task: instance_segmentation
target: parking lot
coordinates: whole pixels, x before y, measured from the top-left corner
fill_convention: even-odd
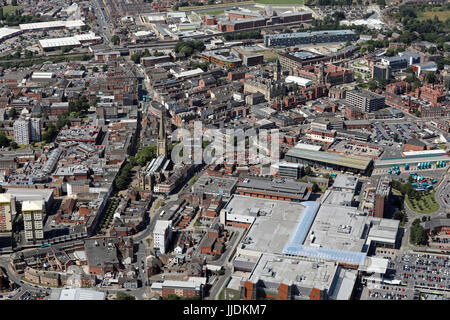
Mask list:
[[[416,137],[421,138],[425,138],[436,134],[437,130],[434,128],[430,128],[424,124],[416,123],[411,121],[407,121],[398,123],[383,123],[378,121],[371,124],[374,132],[372,136],[374,142],[379,143],[383,145],[393,145],[392,140],[394,135],[397,134],[399,140],[403,140],[406,141],[412,138]]]
[[[383,283],[369,283],[365,291],[364,295],[367,300],[446,300],[450,295],[450,280],[449,257],[438,255],[415,253],[409,254],[400,254],[393,257],[385,257],[390,259],[387,275]]]
[[[412,286],[419,289],[426,289],[446,292],[450,293],[449,261],[449,257],[436,255],[424,254],[404,254],[396,257],[391,263],[391,268],[395,270],[395,279],[401,280],[402,285]]]
[[[20,295],[19,300],[42,300],[46,297],[44,295],[37,293],[31,293],[28,291],[27,291]]]

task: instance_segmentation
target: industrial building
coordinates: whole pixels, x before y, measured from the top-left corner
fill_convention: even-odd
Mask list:
[[[67,47],[71,48],[80,47],[83,45],[101,43],[103,37],[97,36],[93,33],[88,33],[86,34],[82,34],[69,37],[56,38],[50,39],[45,39],[39,40],[39,45],[40,49],[44,52],[62,48]]]
[[[264,35],[264,44],[266,47],[287,46],[306,45],[310,44],[323,43],[330,43],[339,42],[354,41],[358,40],[358,36],[354,31],[350,30],[329,30],[325,31],[317,31],[294,33],[287,33]]]
[[[312,166],[317,166],[331,170],[342,170],[364,174],[368,174],[371,168],[373,160],[369,158],[356,156],[344,155],[322,151],[305,149],[306,148],[297,146],[290,149],[285,155],[285,161],[303,164],[305,166],[311,165]]]

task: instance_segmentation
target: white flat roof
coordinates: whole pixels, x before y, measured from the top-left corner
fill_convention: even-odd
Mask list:
[[[7,193],[3,193],[1,194],[0,195],[0,203],[9,203],[11,201],[12,195]]]
[[[5,28],[0,28],[0,39],[2,39],[9,36],[20,33],[22,31],[19,29],[11,28],[3,27]]]
[[[66,21],[58,20],[56,21],[39,22],[35,23],[19,24],[19,28],[22,30],[47,29],[45,28],[61,28],[65,27],[69,28],[80,27],[85,25],[83,21],[81,20],[70,20]]]
[[[44,201],[42,200],[30,200],[32,201],[27,200],[22,202],[22,211],[39,211],[43,209],[44,205]]]
[[[313,83],[311,80],[295,76],[287,76],[285,80],[286,83],[292,83],[292,82],[296,83],[301,86],[309,86],[313,84]]]
[[[60,296],[60,300],[105,300],[106,296],[106,293],[94,290],[77,288],[75,289],[63,289],[61,292]]]
[[[81,41],[98,40],[102,38],[98,36],[97,36],[93,33],[88,33],[86,34],[81,34],[70,37],[66,37],[47,39],[39,40],[40,45],[44,48],[58,47],[71,46],[81,45]]]
[[[319,151],[320,151],[322,147],[317,145],[306,144],[301,142],[300,142],[296,144],[294,148],[306,150]]]

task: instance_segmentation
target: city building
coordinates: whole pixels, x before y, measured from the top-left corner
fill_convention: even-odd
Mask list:
[[[14,131],[14,140],[17,144],[22,145],[28,145],[31,141],[31,134],[30,121],[21,119],[20,120],[16,120],[13,125]]]
[[[153,245],[155,249],[159,249],[161,253],[165,254],[167,251],[169,247],[172,236],[172,221],[164,220],[158,220],[155,225],[153,233],[153,239],[154,243]]]
[[[45,209],[44,200],[35,200],[29,201],[27,200],[22,202],[22,209],[21,209],[23,217],[25,234],[25,239],[26,241],[35,243],[36,241],[44,239],[44,229]]]
[[[30,121],[31,141],[33,141],[37,142],[41,141],[42,127],[42,119],[40,118],[31,118]]]
[[[385,107],[385,97],[371,92],[367,90],[349,90],[346,94],[345,100],[347,104],[358,108],[364,112],[372,112],[376,111]]]
[[[13,219],[16,214],[15,198],[10,194],[4,193],[0,195],[0,236],[4,235],[5,233],[8,234],[12,231],[12,223]]]
[[[308,32],[292,33],[270,34],[264,36],[264,45],[268,47],[285,46],[292,46],[309,44],[324,43],[344,42],[349,41],[354,41],[358,40],[358,36],[354,31],[350,30],[328,30],[326,31],[312,31]]]
[[[236,194],[254,197],[258,198],[273,199],[296,202],[304,201],[308,200],[312,192],[312,184],[299,182],[291,179],[265,179],[249,177],[244,179],[236,185]]]
[[[377,185],[375,192],[374,212],[374,216],[378,218],[383,218],[385,209],[388,202],[391,190],[391,182],[389,177],[387,176],[383,176],[385,177],[380,178]]]

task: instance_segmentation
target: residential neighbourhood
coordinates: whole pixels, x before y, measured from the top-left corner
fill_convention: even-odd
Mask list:
[[[251,0],[164,0],[0,0],[0,299],[5,300],[371,300],[447,300],[450,296],[450,53],[450,4],[444,0]]]

